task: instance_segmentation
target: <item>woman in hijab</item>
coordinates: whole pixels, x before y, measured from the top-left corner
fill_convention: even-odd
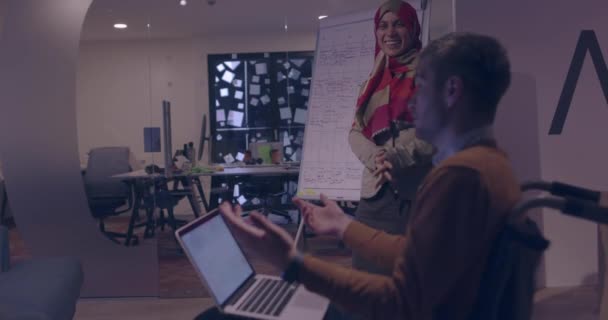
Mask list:
[[[421,30],[415,9],[406,2],[391,0],[380,6],[374,16],[376,42],[374,66],[369,78],[364,84],[358,97],[354,122],[349,135],[349,143],[353,152],[364,165],[360,202],[355,214],[357,220],[371,227],[395,234],[402,234],[405,229],[409,210],[417,188],[422,179],[431,168],[432,146],[416,138],[411,111],[408,105],[414,93],[414,79],[418,54],[422,45],[420,38]],[[375,267],[373,263],[353,255],[353,266],[358,269],[381,274],[390,274],[391,270],[382,270]],[[387,177],[391,177],[390,184]]]

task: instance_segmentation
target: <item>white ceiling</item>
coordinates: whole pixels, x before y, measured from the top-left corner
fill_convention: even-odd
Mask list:
[[[188,5],[184,7],[179,5],[179,0],[94,0],[84,24],[82,39],[90,41],[103,40],[185,38],[200,36],[224,36],[284,33],[284,23],[288,24],[288,33],[315,33],[319,23],[318,16],[322,14],[331,16],[374,9],[385,0],[217,0],[214,6],[207,5],[207,0],[187,0]],[[449,31],[451,24],[451,0],[432,0],[431,36]],[[126,22],[130,27],[125,30],[115,30],[112,25],[117,22]],[[5,5],[8,0],[0,0],[0,24],[4,13]],[[146,26],[149,22],[151,26],[148,33]]]
[[[214,6],[207,5],[207,0],[188,0],[188,5],[183,7],[178,4],[180,0],[95,0],[85,21],[83,35],[83,40],[94,40],[148,38],[180,38],[205,35],[220,36],[267,33],[283,33],[286,20],[289,32],[315,32],[318,25],[318,16],[322,14],[334,15],[373,9],[382,1],[376,0],[218,0]],[[125,30],[116,30],[112,27],[115,22],[126,22],[130,27]],[[149,36],[145,26],[149,21],[151,25]]]

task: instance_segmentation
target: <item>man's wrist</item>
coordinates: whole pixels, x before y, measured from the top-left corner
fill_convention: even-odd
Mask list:
[[[287,282],[291,283],[299,281],[299,273],[301,268],[303,264],[304,258],[302,253],[298,251],[294,251],[290,256],[289,261],[282,275],[282,279]]]
[[[336,236],[340,239],[342,240],[345,232],[352,221],[351,217],[345,214],[344,214],[342,218],[340,220],[337,225]]]

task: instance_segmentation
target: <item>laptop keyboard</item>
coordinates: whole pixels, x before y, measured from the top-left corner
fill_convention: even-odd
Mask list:
[[[273,316],[279,316],[296,290],[296,286],[288,283],[280,279],[273,279],[263,278],[257,281],[261,282],[248,297],[237,308],[237,310],[247,312]]]

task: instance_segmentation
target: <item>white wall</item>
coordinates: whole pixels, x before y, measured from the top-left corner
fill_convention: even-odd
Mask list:
[[[79,61],[77,95],[78,137],[81,160],[86,160],[85,153],[93,147],[112,145],[125,145],[130,147],[138,159],[162,163],[162,153],[144,153],[143,140],[143,127],[151,126],[162,127],[161,101],[167,98],[172,104],[173,149],[177,149],[184,143],[191,141],[198,145],[202,115],[208,111],[207,54],[224,53],[288,51],[315,50],[316,34],[281,34],[262,35],[255,37],[203,38],[176,40],[82,42]]]
[[[596,189],[608,190],[608,174],[605,168],[608,158],[605,140],[608,135],[608,109],[589,55],[586,59],[562,135],[548,136],[549,129],[581,30],[586,29],[596,30],[605,60],[608,56],[608,26],[605,19],[608,3],[604,1],[582,0],[575,3],[565,0],[543,1],[516,0],[506,2],[479,0],[456,1],[456,22],[458,30],[479,32],[495,36],[508,48],[513,71],[531,78],[536,84],[536,102],[539,109],[525,111],[520,114],[521,119],[538,112],[538,135],[540,143],[540,161],[543,179],[564,181]],[[543,219],[544,234],[552,243],[545,256],[546,286],[566,286],[584,283],[594,283],[598,267],[598,254],[596,225],[582,220],[571,218],[546,210]],[[518,130],[518,123],[512,123],[512,130]]]

